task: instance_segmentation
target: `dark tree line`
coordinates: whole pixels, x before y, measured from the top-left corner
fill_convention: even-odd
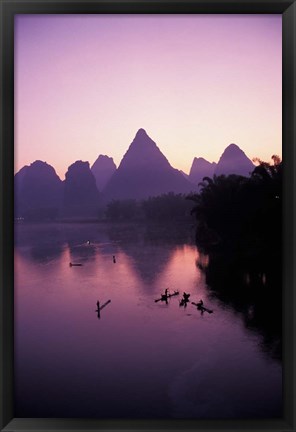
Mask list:
[[[204,178],[201,187],[200,193],[187,197],[195,203],[191,213],[195,215],[197,224],[196,239],[197,243],[209,252],[220,248],[240,250],[247,249],[270,255],[271,249],[276,256],[281,246],[281,223],[282,201],[282,163],[279,157],[273,155],[273,165],[257,159],[258,164],[249,178],[235,175],[223,176],[215,176],[211,178]]]
[[[125,200],[114,200],[108,204],[105,214],[106,219],[111,222],[121,222],[136,221],[164,223],[173,222],[184,222],[192,221],[191,213],[192,204],[186,200],[186,196],[182,194],[168,193],[160,196],[152,197],[139,201],[131,199]]]
[[[243,314],[246,326],[262,334],[264,347],[276,358],[281,358],[282,285],[282,163],[279,157],[273,156],[273,163],[267,163],[257,159],[258,164],[249,178],[234,175],[205,178],[201,184],[200,193],[187,197],[195,203],[192,212],[196,219],[196,242],[199,247],[208,257],[207,265],[197,262],[205,274],[207,284],[214,295]]]

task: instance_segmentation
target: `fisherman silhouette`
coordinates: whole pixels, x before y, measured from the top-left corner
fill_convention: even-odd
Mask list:
[[[180,306],[188,307],[187,306],[187,304],[189,301],[190,294],[189,294],[185,292],[183,292],[183,297],[180,302]]]
[[[203,302],[200,298],[200,301],[198,303],[192,302],[191,303],[196,306],[199,311],[201,311],[201,314],[205,313],[203,312],[208,312],[209,314],[213,313],[213,310],[211,310],[203,306]]]
[[[105,307],[110,303],[111,303],[111,300],[108,300],[100,306],[100,302],[98,300],[97,303],[97,310],[96,310],[98,318],[100,319],[100,314],[101,310]]]
[[[113,257],[113,263],[116,263],[116,259],[114,254]]]
[[[168,298],[167,294],[162,294],[161,296],[161,300],[166,302],[167,305],[168,303]]]
[[[156,299],[155,302],[164,301],[165,301],[167,305],[168,303],[168,299],[177,295],[179,295],[179,291],[176,291],[176,289],[173,293],[169,293],[167,288],[166,290],[165,288],[165,292],[164,294],[160,294],[160,298]]]
[[[97,311],[96,309],[98,319],[100,319],[100,303],[101,302],[97,301]]]

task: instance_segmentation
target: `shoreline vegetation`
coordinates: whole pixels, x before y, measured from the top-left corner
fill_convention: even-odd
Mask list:
[[[204,271],[207,284],[214,295],[220,299],[223,303],[231,306],[242,314],[246,327],[260,332],[263,338],[263,345],[274,358],[281,360],[282,356],[282,231],[282,162],[278,156],[272,156],[273,164],[260,161],[249,178],[234,175],[205,178],[201,184],[201,193],[189,197],[195,204],[192,211],[196,218],[196,245],[207,256],[206,265],[202,262],[197,262],[197,266]]]
[[[62,223],[118,223],[134,222],[137,223],[162,223],[175,222],[184,223],[189,222],[193,223],[194,219],[191,214],[192,204],[187,201],[188,194],[175,193],[171,192],[163,195],[140,200],[132,199],[127,199],[113,200],[105,206],[100,208],[96,217],[74,216],[63,217],[58,215],[58,209],[39,209],[35,208],[32,212],[15,218],[15,222],[38,223],[47,223],[51,222]]]

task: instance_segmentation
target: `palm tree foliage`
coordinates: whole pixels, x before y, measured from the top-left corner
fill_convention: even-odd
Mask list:
[[[198,235],[206,233],[211,237],[217,241],[222,239],[231,237],[237,234],[236,232],[240,225],[238,222],[241,215],[242,196],[241,192],[246,180],[245,178],[237,175],[223,176],[215,176],[211,179],[206,176],[200,184],[201,189],[199,194],[188,197],[196,203],[191,212],[196,216],[198,224]]]
[[[209,249],[215,245],[239,246],[241,248],[253,245],[257,248],[265,250],[273,246],[279,248],[281,239],[281,208],[282,186],[282,162],[278,156],[272,156],[273,164],[256,159],[257,165],[249,178],[236,175],[205,177],[200,184],[200,193],[187,197],[195,203],[191,213],[196,216],[197,226],[196,239],[198,244],[202,244]]]

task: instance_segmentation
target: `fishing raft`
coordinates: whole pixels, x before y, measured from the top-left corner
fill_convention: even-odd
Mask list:
[[[203,306],[202,304],[198,303],[191,302],[191,304],[197,307],[197,309],[201,311],[202,312],[214,313],[213,312],[213,310],[211,310]]]
[[[155,302],[163,301],[167,301],[167,299],[172,297],[175,296],[179,295],[179,291],[174,291],[173,293],[169,294],[161,294],[161,297],[160,298],[155,300]]]

